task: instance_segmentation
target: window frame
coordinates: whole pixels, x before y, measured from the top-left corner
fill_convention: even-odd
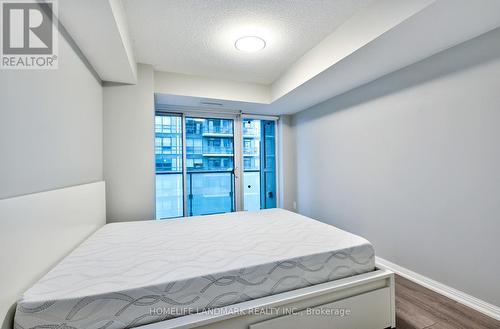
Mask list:
[[[156,107],[155,109],[155,115],[172,115],[181,117],[182,137],[182,156],[183,216],[174,218],[188,218],[187,169],[186,118],[225,119],[229,119],[233,120],[234,180],[234,199],[235,211],[244,211],[244,167],[243,152],[244,148],[243,127],[243,123],[245,119],[253,119],[275,121],[275,160],[276,182],[276,206],[280,208],[282,204],[280,187],[281,177],[279,162],[280,157],[279,152],[279,142],[280,129],[278,116],[259,115],[244,113],[240,111],[213,109],[187,108],[177,107]],[[156,199],[155,201],[155,215],[156,213]],[[155,187],[155,199],[156,197],[156,185]]]

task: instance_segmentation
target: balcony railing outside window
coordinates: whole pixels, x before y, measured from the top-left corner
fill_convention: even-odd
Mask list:
[[[192,172],[187,174],[188,208],[188,215],[191,216],[212,214],[230,212],[235,211],[234,196],[234,176],[233,172]]]
[[[184,117],[173,114],[158,114],[155,118],[156,191],[156,206],[157,218],[168,218],[201,215],[235,211],[234,138],[234,121],[230,119]],[[252,119],[244,119],[242,130],[242,148],[244,199],[245,210],[251,210],[275,206],[275,123],[271,121]],[[183,126],[187,131],[183,137]],[[185,158],[186,164],[182,164]],[[183,140],[186,144],[184,149]]]
[[[228,155],[232,156],[233,154],[233,148],[231,147],[208,147],[203,149],[203,154],[213,154]]]
[[[199,149],[195,150],[186,150],[186,157],[191,158],[197,157],[198,161],[203,161],[203,166],[198,166],[188,167],[186,176],[187,182],[187,215],[191,216],[220,213],[235,211],[234,192],[234,163],[233,120],[227,119],[202,119],[186,118],[186,122],[196,123],[201,128],[197,131],[202,135],[193,135],[193,138],[202,139],[201,158],[199,155]]]
[[[182,117],[173,115],[156,115],[155,122],[156,183],[156,197],[157,218],[167,218],[229,212],[235,210],[234,193],[234,161],[233,120],[228,119],[194,118],[189,117],[185,119],[186,134],[185,138],[186,144],[186,171],[183,175]],[[184,213],[183,199],[187,200],[186,213]],[[184,186],[186,186],[186,199],[183,194]],[[183,183],[183,177],[187,183]]]

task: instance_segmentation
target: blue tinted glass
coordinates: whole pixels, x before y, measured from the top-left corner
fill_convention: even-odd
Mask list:
[[[155,157],[156,179],[156,218],[158,219],[178,217],[183,216],[183,212],[182,155],[182,117],[173,115],[155,115]]]
[[[276,207],[276,181],[275,158],[275,121],[260,120],[254,119],[245,119],[243,122],[243,157],[244,179],[244,206],[245,210],[255,210]]]
[[[235,210],[234,203],[234,143],[233,120],[227,119],[203,118],[186,118],[186,157],[188,204],[188,216],[230,212]]]
[[[263,170],[261,171],[261,175],[263,183],[263,187],[261,197],[262,208],[275,208],[277,204],[276,199],[276,135],[275,137],[276,129],[276,121],[262,120],[261,123],[262,127],[263,150],[262,154]]]

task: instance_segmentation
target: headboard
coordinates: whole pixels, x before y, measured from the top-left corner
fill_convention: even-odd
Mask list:
[[[105,224],[105,182],[97,182],[0,200],[0,319],[1,329],[12,329],[16,301],[20,295],[50,269],[55,264],[98,228]]]

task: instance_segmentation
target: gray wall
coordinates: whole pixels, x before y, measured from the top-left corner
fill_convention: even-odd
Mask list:
[[[378,256],[496,305],[500,305],[499,263],[500,238],[500,29],[489,33],[295,115],[293,120],[297,141],[297,195],[299,212],[313,217],[368,238],[375,246]]]
[[[25,194],[102,180],[102,89],[101,84],[88,69],[85,63],[64,37],[59,36],[59,70],[0,70],[0,199]]]
[[[145,65],[138,65],[138,85],[104,85],[104,177],[106,181],[107,217],[107,222],[138,220],[147,220],[155,218],[155,190],[154,135],[154,77],[152,67]]]

